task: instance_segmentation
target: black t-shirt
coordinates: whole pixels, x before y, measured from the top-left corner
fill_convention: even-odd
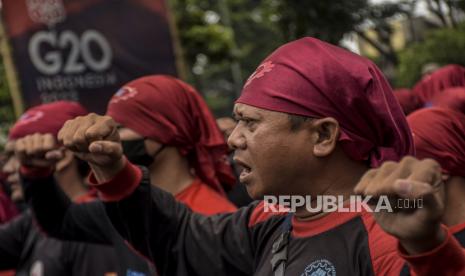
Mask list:
[[[58,240],[45,235],[36,224],[30,211],[27,211],[10,222],[0,226],[0,270],[16,269],[16,275],[32,276],[79,275],[93,276],[118,275],[135,275],[139,276],[154,275],[154,269],[140,257],[131,252],[122,239],[115,246]]]
[[[99,242],[108,242],[110,237],[92,229],[99,229],[102,222],[98,215],[103,207],[108,218],[120,235],[142,254],[155,262],[160,275],[199,276],[213,275],[217,276],[262,275],[273,275],[271,262],[274,243],[278,240],[287,216],[283,214],[266,212],[263,203],[256,202],[233,213],[206,217],[192,212],[184,205],[176,201],[173,196],[150,184],[147,170],[143,169],[141,179],[135,176],[140,172],[128,165],[112,182],[104,183],[113,187],[112,191],[126,195],[124,199],[118,201],[96,202],[88,204],[74,204],[62,196],[57,195],[56,186],[51,178],[37,179],[31,182],[32,205],[42,226],[49,234],[63,239]],[[287,266],[284,275],[367,275],[399,275],[405,260],[399,253],[396,239],[386,234],[368,212],[359,213],[333,213],[318,219],[310,221],[291,220],[292,230],[289,243]],[[415,257],[415,270],[426,271],[432,275],[450,275],[463,267],[456,265],[460,258],[454,260],[450,257],[460,250],[455,240],[447,238],[447,244],[431,253]],[[132,186],[131,191],[123,190]],[[55,212],[46,212],[51,209]]]

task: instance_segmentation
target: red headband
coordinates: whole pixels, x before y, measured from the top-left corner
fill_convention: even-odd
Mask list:
[[[391,88],[378,68],[371,61],[337,47],[313,38],[303,38],[280,47],[265,60],[252,75],[245,85],[241,96],[237,102],[269,110],[317,118],[326,117],[333,117],[338,121],[342,129],[340,141],[346,154],[355,160],[368,160],[373,167],[379,166],[384,160],[398,160],[405,155],[414,153],[413,141],[404,115],[392,92]]]
[[[107,114],[114,118],[117,122],[147,138],[154,140],[164,145],[177,147],[182,153],[187,156],[198,177],[205,183],[209,185],[219,192],[224,193],[221,184],[235,185],[235,179],[227,159],[228,148],[222,134],[219,129],[213,116],[204,101],[196,90],[187,84],[173,77],[157,75],[140,78],[127,84],[114,95],[109,104]]]
[[[453,175],[465,177],[465,114],[448,109],[440,108],[426,108],[413,113],[408,116],[408,121],[412,130],[418,158],[431,158],[437,160],[445,171]]]
[[[41,105],[31,108],[24,113],[10,130],[9,135],[9,139],[13,140],[36,133],[46,134],[49,133],[56,136],[66,121],[73,119],[78,116],[84,116],[89,112],[82,106],[78,102],[60,101]]]

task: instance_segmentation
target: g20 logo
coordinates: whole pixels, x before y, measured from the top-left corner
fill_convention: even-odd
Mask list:
[[[98,72],[104,71],[110,67],[113,53],[111,48],[106,38],[99,32],[95,30],[86,30],[80,37],[74,31],[64,31],[60,33],[49,31],[42,31],[33,35],[29,42],[29,54],[32,62],[36,69],[43,74],[52,75],[60,73],[71,74],[81,73],[88,69]],[[93,54],[92,49],[98,50],[94,52],[100,52],[98,56]],[[67,56],[64,55],[65,49],[70,49]],[[49,50],[44,52],[44,48]]]

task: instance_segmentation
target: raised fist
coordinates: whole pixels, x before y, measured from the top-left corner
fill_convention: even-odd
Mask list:
[[[59,148],[55,138],[52,134],[41,134],[37,133],[35,134],[26,136],[17,140],[15,143],[15,153],[21,165],[29,167],[42,168],[47,168],[54,169],[56,163],[64,157],[63,150]]]
[[[58,140],[67,148],[75,153],[77,157],[89,163],[99,181],[105,181],[110,179],[124,166],[123,155],[123,151],[119,136],[116,122],[109,116],[101,116],[92,113],[88,115],[77,117],[74,119],[66,122],[58,134]]]
[[[419,253],[435,247],[440,242],[444,234],[440,226],[440,221],[445,209],[445,202],[443,182],[443,178],[440,165],[435,161],[431,159],[418,160],[412,157],[404,157],[401,162],[385,162],[380,168],[369,170],[361,179],[354,191],[360,195],[377,197],[388,196],[393,208],[393,212],[384,211],[372,213],[378,224],[388,233],[398,238],[409,253]]]

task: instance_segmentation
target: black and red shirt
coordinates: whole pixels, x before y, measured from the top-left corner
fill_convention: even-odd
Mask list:
[[[95,185],[106,201],[103,203],[108,217],[121,236],[131,244],[136,250],[156,263],[160,275],[226,275],[230,276],[251,275],[273,275],[271,263],[273,245],[282,233],[283,225],[288,216],[284,214],[264,212],[263,203],[256,202],[233,213],[207,217],[194,213],[184,205],[178,202],[169,194],[151,185],[146,170],[128,164],[111,182]],[[403,253],[396,239],[382,231],[369,213],[333,213],[312,221],[302,221],[292,218],[292,230],[289,241],[288,252],[288,259],[285,275],[398,275],[406,261],[415,273],[421,275],[459,275],[465,271],[465,257],[459,244],[448,231],[443,244],[431,251],[417,256],[408,256]],[[97,235],[90,230],[100,223],[94,217],[99,204],[76,205],[64,199],[52,198],[53,192],[43,192],[44,184],[52,187],[52,179],[42,179],[42,189],[35,189],[32,202],[38,220],[45,231],[54,236],[64,239],[80,239],[96,242],[108,242],[108,237]],[[51,216],[45,210],[61,210]],[[36,182],[30,186],[37,186]]]
[[[117,272],[118,262],[117,256],[110,246],[63,241],[48,237],[44,234],[40,232],[39,228],[34,224],[33,217],[30,211],[27,211],[9,223],[0,226],[0,270],[8,270],[13,269],[17,271],[15,275],[34,276],[88,275],[97,276],[101,276],[110,275]]]

